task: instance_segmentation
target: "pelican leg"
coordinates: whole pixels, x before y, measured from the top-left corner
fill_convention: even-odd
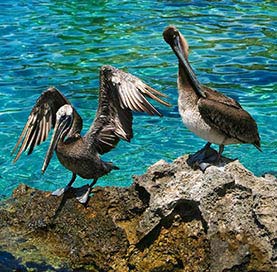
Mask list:
[[[204,147],[195,153],[191,155],[189,155],[189,162],[191,162],[192,163],[197,161],[200,162],[204,161],[207,157],[210,157],[209,151],[211,150],[210,145],[211,147],[211,143],[209,141]]]
[[[189,157],[187,160],[188,165],[195,169],[200,168],[203,172],[207,169],[206,168],[210,166],[210,162],[211,163],[218,161],[219,156],[220,156],[218,152],[210,147],[212,143],[208,142],[203,148],[195,153],[196,154],[189,155]]]
[[[219,146],[218,160],[219,162],[222,158],[222,154],[224,150],[224,145],[222,144],[220,145]],[[228,162],[232,162],[238,159],[239,158],[230,159],[232,158],[226,158],[227,157],[224,158],[226,162],[226,159],[230,161]]]
[[[76,174],[74,173],[73,172],[72,177],[70,181],[64,188],[60,188],[56,190],[53,193],[52,191],[52,195],[56,196],[60,196],[66,192],[70,187],[71,189],[71,186],[75,180],[76,178]]]
[[[221,159],[221,156],[224,150],[224,145],[222,144],[220,145],[219,146],[219,152],[215,152],[217,151],[213,149],[206,145],[205,147],[207,148],[206,151],[207,155],[201,163],[199,163],[199,167],[202,171],[203,173],[210,165],[211,167],[211,163],[219,163]]]
[[[89,194],[91,193],[92,187],[96,184],[97,180],[97,178],[95,178],[89,186],[86,186],[87,189],[86,189],[85,193],[81,194],[81,195],[76,197],[77,200],[82,204],[86,204],[88,202],[89,198]]]
[[[219,146],[219,151],[218,155],[218,159],[219,161],[224,150],[224,145],[222,144],[220,145]]]

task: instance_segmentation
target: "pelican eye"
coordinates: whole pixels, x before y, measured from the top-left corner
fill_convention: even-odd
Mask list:
[[[174,39],[179,36],[179,32],[176,30],[175,32],[174,30],[173,37]]]

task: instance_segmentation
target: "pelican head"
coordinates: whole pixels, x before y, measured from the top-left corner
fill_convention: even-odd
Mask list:
[[[164,30],[163,35],[164,39],[171,47],[173,51],[177,57],[179,61],[179,64],[183,69],[188,78],[191,85],[197,94],[202,97],[206,97],[205,93],[201,90],[201,86],[193,70],[188,61],[188,54],[189,48],[188,44],[186,40],[183,36],[178,30],[175,26],[169,26]]]
[[[56,116],[55,125],[53,133],[49,147],[46,155],[42,169],[42,173],[44,173],[56,148],[59,141],[63,141],[66,136],[70,130],[71,127],[73,122],[73,109],[71,105],[67,104],[65,104],[57,111]]]
[[[189,48],[188,44],[186,40],[183,36],[178,30],[175,26],[169,26],[164,30],[163,34],[164,40],[171,46],[175,53],[174,47],[178,47],[178,48],[184,57],[187,58],[188,56]]]

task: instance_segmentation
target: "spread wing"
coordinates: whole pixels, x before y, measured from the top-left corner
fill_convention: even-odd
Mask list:
[[[166,102],[162,100],[157,96],[166,96],[152,88],[144,83],[138,78],[128,73],[126,73],[111,66],[102,66],[100,73],[100,80],[99,103],[97,113],[95,119],[86,136],[100,154],[106,153],[116,146],[119,140],[122,139],[129,141],[133,137],[132,128],[132,111],[145,112],[151,115],[157,115],[161,116],[161,113],[151,104],[147,101],[146,97],[151,98],[166,106],[171,106]]]
[[[17,142],[12,152],[13,154],[18,149],[17,153],[14,159],[14,163],[18,160],[20,156],[25,150],[29,149],[28,154],[31,154],[34,148],[41,143],[46,140],[47,137],[51,128],[55,127],[56,113],[59,108],[66,104],[71,104],[56,88],[52,87],[41,94],[41,95],[36,102],[29,116],[27,121]],[[72,128],[73,128],[75,133],[80,133],[82,126],[82,120],[78,113],[74,109],[74,119]],[[19,149],[20,143],[21,145]]]
[[[198,102],[198,106],[200,113],[203,118],[211,127],[215,127],[229,137],[237,139],[241,142],[246,143],[253,143],[259,150],[260,144],[260,140],[258,132],[257,125],[255,121],[248,112],[243,109],[238,102],[221,94],[222,98],[217,100],[213,100],[213,97],[210,96],[211,99],[205,98],[200,98]]]

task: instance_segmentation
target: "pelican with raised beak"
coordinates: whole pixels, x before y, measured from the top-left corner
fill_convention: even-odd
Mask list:
[[[169,26],[164,30],[163,35],[164,39],[170,46],[177,57],[179,62],[178,83],[178,104],[179,112],[186,127],[195,134],[208,142],[202,149],[189,157],[188,162],[191,166],[198,165],[203,166],[203,171],[207,167],[207,163],[213,163],[219,161],[225,145],[241,143],[248,143],[253,144],[256,148],[260,150],[260,139],[256,123],[249,113],[243,109],[241,105],[235,100],[224,95],[208,87],[201,85],[196,76],[188,60],[189,51],[189,47],[185,38],[175,26]],[[213,143],[219,145],[219,153],[211,152],[210,145]]]

